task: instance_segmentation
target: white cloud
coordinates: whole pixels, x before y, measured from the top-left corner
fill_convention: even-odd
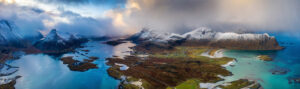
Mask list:
[[[1,4],[0,2],[0,19],[4,19],[14,23],[18,28],[19,29],[17,29],[19,33],[25,36],[29,36],[36,35],[34,32],[40,31],[47,32],[52,29],[56,29],[60,31],[61,32],[65,32],[83,35],[88,36],[95,36],[114,35],[118,35],[123,33],[117,33],[115,32],[116,30],[112,24],[112,20],[109,18],[99,18],[85,17],[81,15],[61,8],[50,10],[44,10],[44,9],[27,6],[21,6],[17,4]]]
[[[122,26],[130,29],[134,28],[138,30],[144,27],[155,29],[162,31],[170,31],[181,32],[181,30],[187,30],[185,29],[177,29],[181,27],[186,27],[187,29],[191,29],[203,26],[207,26],[218,30],[233,31],[231,30],[247,29],[250,31],[260,31],[264,30],[271,31],[279,31],[284,30],[295,31],[300,28],[298,24],[300,21],[299,17],[300,15],[300,1],[296,0],[129,0],[126,5],[126,9],[118,9],[110,11],[108,15],[115,19],[116,22],[123,22],[127,26]],[[122,21],[119,21],[119,18],[122,18]]]

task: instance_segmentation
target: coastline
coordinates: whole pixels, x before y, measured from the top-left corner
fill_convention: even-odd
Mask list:
[[[226,64],[222,65],[222,67],[235,66],[233,65],[237,62],[235,58],[234,60],[229,62]]]
[[[207,51],[202,53],[201,56],[203,56],[211,58],[220,58],[224,57],[223,53],[227,50],[223,49],[220,49],[216,50],[213,54],[209,53],[214,50],[212,49],[211,49],[207,50]]]

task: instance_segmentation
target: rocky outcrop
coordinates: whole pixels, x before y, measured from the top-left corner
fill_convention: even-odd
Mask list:
[[[142,44],[144,43],[148,43],[163,44],[167,46],[181,45],[186,46],[202,46],[218,48],[232,49],[253,50],[278,50],[283,48],[279,46],[279,45],[275,38],[276,37],[270,36],[266,33],[262,34],[242,33],[226,32],[216,32],[208,28],[206,28],[202,27],[186,33],[182,35],[171,33],[164,33],[156,32],[152,30],[145,29],[138,33],[128,38],[130,40],[134,42]]]

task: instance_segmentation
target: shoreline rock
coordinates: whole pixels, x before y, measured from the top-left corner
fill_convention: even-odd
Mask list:
[[[14,85],[16,84],[16,80],[22,77],[20,76],[15,76],[14,78],[6,79],[1,79],[0,82],[1,80],[0,89],[15,89]]]
[[[280,68],[274,68],[276,69],[271,69],[270,72],[274,75],[282,75],[286,74],[291,70]]]
[[[288,78],[289,82],[289,84],[300,84],[300,78],[299,77],[297,78]]]

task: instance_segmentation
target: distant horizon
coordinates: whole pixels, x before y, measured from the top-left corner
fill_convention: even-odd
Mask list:
[[[113,36],[133,34],[144,28],[166,32],[184,33],[200,27],[207,27],[217,31],[234,31],[257,32],[282,32],[299,33],[300,25],[296,24],[300,22],[300,4],[299,6],[300,1],[296,0],[235,0],[222,1],[220,0],[187,0],[183,1],[179,0],[151,0],[153,1],[142,0],[65,0],[0,0],[0,13],[6,13],[0,15],[0,19],[6,20],[15,24],[18,28],[19,32],[25,35],[32,35],[29,31],[39,31],[45,34],[52,29],[56,29],[63,32],[73,33],[94,36]]]

